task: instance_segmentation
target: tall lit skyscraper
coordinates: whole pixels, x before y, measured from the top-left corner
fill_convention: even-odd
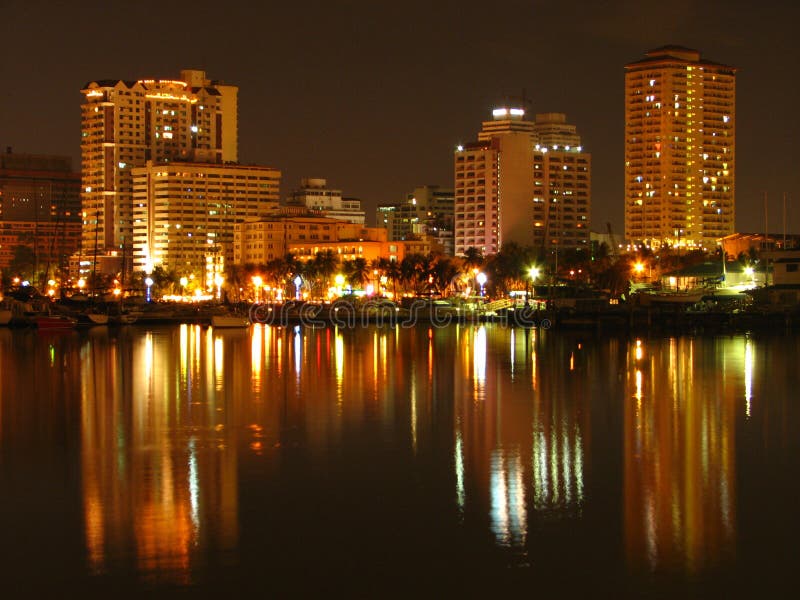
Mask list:
[[[121,253],[130,262],[133,226],[132,213],[132,168],[145,166],[146,162],[167,163],[179,160],[206,163],[236,162],[238,158],[237,103],[238,87],[207,80],[203,71],[183,70],[179,80],[101,80],[89,82],[83,89],[81,148],[82,165],[83,255],[87,257],[98,254]]]
[[[718,239],[733,232],[735,207],[735,68],[703,59],[698,51],[676,46],[665,46],[646,53],[646,58],[625,66],[625,237],[634,242],[656,247],[667,245],[697,248],[714,248]]]
[[[523,246],[536,246],[549,250],[555,248],[583,248],[588,246],[591,179],[591,156],[583,150],[575,126],[567,124],[565,115],[558,113],[537,114],[534,121],[526,120],[524,108],[494,108],[492,121],[484,122],[477,142],[458,147],[455,154],[455,251],[459,256],[472,246],[487,254],[496,253],[504,243],[513,242]]]

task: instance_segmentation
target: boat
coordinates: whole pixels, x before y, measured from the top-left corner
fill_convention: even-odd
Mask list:
[[[211,315],[211,326],[217,328],[245,328],[250,326],[250,321],[246,317],[230,314],[223,315]]]
[[[41,315],[35,315],[31,317],[33,322],[40,331],[54,331],[74,329],[77,325],[78,321],[74,318],[61,315],[50,315],[45,314]]]

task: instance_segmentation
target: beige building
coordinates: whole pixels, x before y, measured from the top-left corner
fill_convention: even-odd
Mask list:
[[[151,161],[155,164],[166,163],[178,160],[220,164],[238,161],[237,87],[208,80],[203,71],[183,70],[179,80],[101,80],[89,82],[81,89],[84,99],[81,109],[82,199],[83,225],[83,253],[94,252],[96,238],[101,253],[120,252],[129,257],[132,249],[133,221],[133,187],[132,170]]]
[[[735,208],[735,68],[703,59],[698,51],[676,46],[667,46],[648,52],[644,59],[625,66],[625,237],[632,241],[655,247],[666,245],[694,248],[715,248],[718,239],[733,233]]]
[[[133,185],[133,255],[134,269],[149,271],[157,265],[186,276],[193,275],[210,279],[234,258],[234,231],[236,224],[248,219],[257,219],[277,209],[279,196],[280,172],[272,168],[249,166],[171,162],[158,164],[148,160],[147,166],[131,169]]]
[[[237,224],[235,228],[234,262],[238,264],[263,264],[291,253],[301,260],[307,260],[315,257],[317,253],[332,250],[342,261],[363,258],[369,261],[380,257],[400,262],[404,256],[405,247],[403,242],[388,241],[385,229],[367,227],[312,213],[298,214],[282,211],[270,216]]]
[[[574,126],[567,124],[565,116],[559,113],[537,114],[535,121],[527,121],[523,108],[498,108],[493,111],[493,119],[484,123],[477,142],[458,147],[455,154],[455,253],[461,256],[469,247],[476,247],[485,254],[495,254],[505,242],[514,242],[522,246],[565,247],[588,247],[591,179],[591,156],[584,152]]]
[[[364,225],[365,221],[365,214],[361,207],[361,200],[343,197],[341,191],[327,187],[327,180],[320,178],[302,178],[299,189],[294,189],[288,201],[288,206],[300,207],[319,212],[328,217],[357,224]]]

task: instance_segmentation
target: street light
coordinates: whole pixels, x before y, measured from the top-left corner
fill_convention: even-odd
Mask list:
[[[483,297],[484,295],[484,287],[487,281],[487,277],[485,273],[479,272],[476,276],[476,280],[480,287],[480,296]]]
[[[221,300],[221,288],[222,284],[224,281],[224,279],[221,274],[217,273],[214,278],[214,282],[217,288],[217,300]]]
[[[302,279],[298,274],[294,279],[294,284],[296,288],[296,295],[295,293],[296,300],[300,300],[300,288],[302,283]]]
[[[253,276],[252,281],[255,288],[255,301],[260,303],[260,293],[261,287],[263,283],[263,279],[259,276]]]
[[[147,302],[151,302],[151,288],[154,282],[152,278],[148,276],[144,281],[147,287],[146,292],[146,300]]]
[[[529,299],[532,294],[534,290],[533,285],[535,281],[538,277],[540,273],[539,269],[536,267],[531,267],[529,270],[531,293],[526,294],[526,305],[529,303]]]

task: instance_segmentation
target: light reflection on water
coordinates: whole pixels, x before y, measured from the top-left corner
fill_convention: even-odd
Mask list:
[[[350,552],[369,562],[366,539],[397,548],[398,556],[425,551],[425,545],[366,526],[374,506],[385,510],[374,524],[398,521],[457,553],[466,536],[474,552],[499,552],[503,563],[530,570],[543,563],[556,570],[583,569],[574,544],[607,555],[606,566],[632,572],[701,574],[713,567],[737,568],[740,520],[741,453],[752,461],[766,444],[789,453],[799,432],[796,414],[778,395],[793,392],[765,379],[767,370],[787,376],[798,362],[798,343],[793,340],[758,340],[747,337],[642,339],[580,337],[484,325],[435,328],[307,329],[255,325],[248,331],[224,331],[185,325],[173,328],[108,330],[47,338],[28,331],[0,330],[0,472],[4,489],[24,500],[26,491],[12,482],[27,466],[19,458],[32,441],[48,444],[41,430],[61,430],[77,466],[72,472],[81,533],[87,574],[135,574],[140,580],[185,584],[204,580],[215,568],[237,569],[274,550],[252,540],[270,539],[283,548],[286,562],[307,546],[292,547],[297,536],[318,545],[345,534]],[[319,517],[320,506],[302,507],[323,497],[338,507],[331,518]],[[755,420],[763,437],[743,439],[738,432]],[[12,549],[4,544],[1,557],[11,561]],[[622,540],[617,555],[608,540]],[[492,539],[487,548],[481,530]]]

